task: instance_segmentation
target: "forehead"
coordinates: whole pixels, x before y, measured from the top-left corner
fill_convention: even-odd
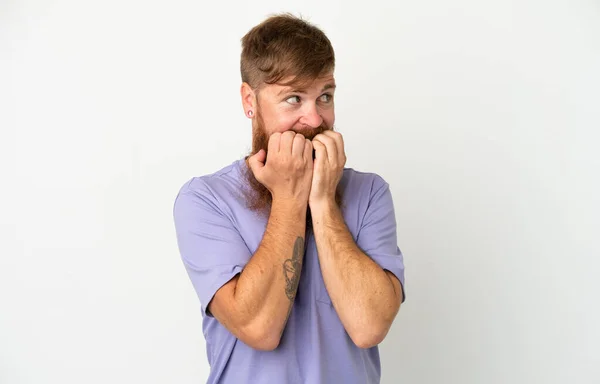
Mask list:
[[[290,91],[307,93],[311,93],[313,92],[318,93],[328,89],[335,89],[335,79],[333,73],[329,73],[314,79],[297,79],[292,77],[288,77],[275,84],[269,84],[265,85],[264,90],[268,89],[269,93],[276,94],[284,93]]]

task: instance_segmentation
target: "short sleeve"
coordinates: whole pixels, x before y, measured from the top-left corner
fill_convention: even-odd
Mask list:
[[[209,304],[217,290],[230,280],[244,268],[251,256],[250,251],[229,218],[222,211],[219,206],[219,202],[209,189],[205,182],[196,177],[184,185],[177,195],[173,208],[173,212],[178,248],[183,262],[201,304],[202,315],[212,316],[207,310]]]
[[[357,236],[357,245],[360,249],[374,260],[380,267],[393,273],[400,281],[403,292],[403,302],[405,298],[404,291],[405,280],[404,277],[404,266],[403,255],[397,243],[397,228],[394,207],[391,192],[388,183],[383,180],[380,176],[376,175],[373,185],[368,206]]]

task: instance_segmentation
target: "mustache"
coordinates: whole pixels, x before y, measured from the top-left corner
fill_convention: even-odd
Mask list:
[[[289,129],[292,131],[296,133],[302,134],[304,137],[312,141],[316,135],[320,134],[326,131],[330,130],[330,128],[323,124],[318,127],[314,128]]]
[[[288,130],[300,134],[306,138],[311,141],[318,135],[324,132],[329,131],[334,129],[329,127],[323,124],[315,128],[292,128]]]
[[[270,138],[263,129],[259,125],[253,134],[253,139],[251,155],[253,155],[262,149],[268,152],[268,143]],[[311,141],[313,140],[315,136],[329,130],[334,130],[334,127],[331,128],[324,124],[322,124],[318,127],[312,128],[293,128],[288,130],[295,132],[293,133],[301,134],[307,139]],[[314,158],[314,149],[313,151],[313,160]]]

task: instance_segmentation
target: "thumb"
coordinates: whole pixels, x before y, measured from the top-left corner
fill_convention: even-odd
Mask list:
[[[265,165],[266,153],[263,148],[260,151],[255,154],[249,157],[248,162],[249,165],[251,169],[255,176],[256,178],[256,174],[261,172],[262,168],[264,168]]]

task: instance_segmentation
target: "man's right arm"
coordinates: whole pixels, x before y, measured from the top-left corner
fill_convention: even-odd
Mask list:
[[[210,187],[201,180],[195,179],[182,188],[174,206],[174,218],[180,252],[188,273],[201,302],[203,313],[213,316],[236,337],[253,348],[263,350],[274,350],[278,345],[295,298],[302,266],[304,251],[306,218],[313,166],[311,142],[299,133],[288,131],[282,133],[273,133],[269,139],[269,161],[263,148],[246,160],[256,179],[268,189],[272,197],[270,214],[262,240],[253,256],[237,230],[223,212]]]
[[[258,248],[241,273],[222,286],[215,294],[208,306],[209,312],[236,337],[254,349],[263,350],[272,350],[277,347],[294,301],[301,272],[304,253],[307,203],[302,204],[292,200],[281,201],[273,199],[271,211],[263,238]]]

